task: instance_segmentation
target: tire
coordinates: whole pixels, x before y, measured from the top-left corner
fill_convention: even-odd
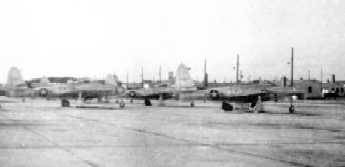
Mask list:
[[[119,106],[121,109],[125,107],[125,102],[121,100],[119,103]]]
[[[192,108],[195,107],[195,104],[193,100],[190,104],[190,108],[191,106]]]
[[[295,112],[295,108],[292,104],[289,108],[289,113],[291,114]]]
[[[227,102],[223,101],[222,104],[222,109],[225,111],[233,111],[234,109],[233,105]]]
[[[152,106],[152,104],[150,100],[151,99],[145,98],[144,102],[145,104],[145,106]]]
[[[70,107],[70,102],[66,99],[62,99],[61,102],[62,107]]]

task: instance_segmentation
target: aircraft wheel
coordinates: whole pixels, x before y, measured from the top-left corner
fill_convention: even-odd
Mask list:
[[[233,111],[234,108],[233,105],[225,101],[223,101],[222,104],[222,109],[225,111]]]
[[[122,99],[119,104],[120,109],[121,108],[124,108],[125,107],[125,103]]]
[[[195,107],[195,104],[193,100],[190,104],[190,107]]]
[[[292,104],[289,108],[289,113],[291,113],[291,114],[295,112],[295,108]]]
[[[131,103],[133,103],[133,99],[131,97],[130,102]]]
[[[151,99],[145,98],[144,102],[145,104],[145,106],[152,106],[152,104],[150,100]]]
[[[70,102],[66,99],[62,99],[61,102],[62,107],[70,107]]]

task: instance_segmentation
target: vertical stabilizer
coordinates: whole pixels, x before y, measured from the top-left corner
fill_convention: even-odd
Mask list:
[[[196,89],[196,86],[195,88],[194,83],[191,76],[189,72],[190,70],[190,68],[183,64],[180,64],[177,69],[176,74],[176,81],[175,86],[176,84],[176,89],[180,91],[191,91]]]
[[[108,74],[105,79],[105,84],[107,84],[111,85],[118,86],[119,81],[117,76],[115,75]]]
[[[6,87],[11,88],[13,88],[20,84],[23,84],[24,82],[24,81],[21,74],[20,70],[16,67],[11,67],[11,68],[8,73],[8,77]]]

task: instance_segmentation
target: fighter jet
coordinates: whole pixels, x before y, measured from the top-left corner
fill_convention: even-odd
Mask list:
[[[72,81],[67,83],[59,84],[52,84],[52,83],[39,86],[34,89],[40,97],[51,98],[61,98],[61,105],[64,107],[69,107],[70,103],[69,99],[77,99],[83,102],[87,102],[87,101],[95,98],[100,102],[109,102],[109,97],[119,96],[125,93],[125,89],[120,85],[118,80],[115,75],[108,75],[105,80],[86,80]],[[125,106],[122,100],[119,107],[123,108]]]
[[[191,107],[194,107],[196,99],[199,99],[205,97],[205,92],[198,90],[194,83],[191,76],[189,72],[190,68],[183,64],[180,64],[177,69],[176,74],[175,84],[171,85],[163,84],[151,86],[144,84],[143,88],[135,90],[131,90],[127,91],[127,96],[133,99],[144,99],[146,106],[152,106],[151,100],[153,99],[160,100],[161,105],[165,100],[169,99],[173,99],[183,101],[188,101]]]
[[[229,86],[223,87],[209,88],[208,91],[208,98],[211,100],[220,100],[225,101],[223,100],[238,102],[249,102],[256,101],[258,96],[260,96],[265,99],[267,99],[267,85],[253,84],[234,84]]]
[[[302,96],[303,92],[302,90],[296,90],[292,88],[287,88],[279,87],[274,85],[266,84],[234,84],[229,86],[225,87],[212,88],[208,89],[208,98],[211,100],[215,100],[222,101],[222,109],[227,111],[231,111],[236,108],[240,108],[247,105],[249,111],[258,112],[262,111],[262,102],[267,101],[277,101],[285,98],[289,98],[292,103],[292,99],[296,99],[298,97]],[[288,112],[293,113],[294,111],[292,104]]]

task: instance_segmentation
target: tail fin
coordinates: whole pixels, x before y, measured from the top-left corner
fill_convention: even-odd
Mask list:
[[[114,85],[115,87],[119,86],[119,81],[117,76],[115,75],[108,74],[106,78],[105,79],[105,84]]]
[[[190,68],[183,64],[180,64],[177,69],[176,76],[176,80],[175,85],[177,90],[182,91],[187,91],[196,90],[196,88],[193,81],[191,76],[189,72]]]
[[[11,68],[8,73],[8,78],[6,86],[9,88],[13,88],[17,86],[18,85],[23,84],[25,83],[22,77],[21,71],[16,67],[11,67]]]
[[[121,84],[121,83],[118,78],[117,75],[108,74],[106,78],[105,79],[105,84],[110,85],[111,85],[115,88],[115,92],[114,93],[118,95],[118,94],[122,94],[126,93],[126,88],[124,88]]]

